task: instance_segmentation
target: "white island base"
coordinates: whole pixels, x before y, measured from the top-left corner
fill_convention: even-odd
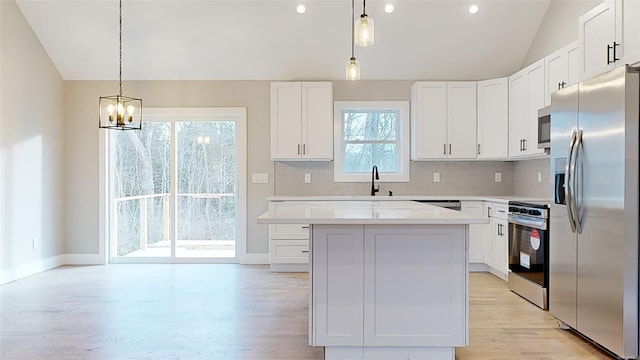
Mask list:
[[[311,282],[309,332],[310,346],[325,346],[325,360],[454,360],[455,348],[468,345],[468,319],[467,224],[369,225],[349,225],[315,224],[311,228],[310,278]]]

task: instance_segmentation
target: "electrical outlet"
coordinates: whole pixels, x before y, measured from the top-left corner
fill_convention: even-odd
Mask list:
[[[265,184],[269,183],[269,178],[268,173],[253,173],[252,176],[252,183],[256,183]]]
[[[502,181],[502,173],[500,172],[496,172],[494,176],[495,182],[499,182],[498,183]]]
[[[541,172],[538,172],[537,175],[537,180],[538,182],[542,182],[542,179]]]
[[[435,183],[439,183],[440,181],[440,172],[434,172],[433,175],[433,182]]]
[[[311,174],[309,173],[305,173],[304,176],[304,182],[307,184],[311,183]]]

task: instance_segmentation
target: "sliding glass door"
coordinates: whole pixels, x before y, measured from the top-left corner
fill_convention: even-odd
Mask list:
[[[229,109],[148,109],[142,131],[113,131],[109,133],[110,179],[110,258],[112,262],[237,262],[239,248],[244,249],[246,219],[244,185],[246,174],[246,131],[244,109],[238,113],[229,113]]]

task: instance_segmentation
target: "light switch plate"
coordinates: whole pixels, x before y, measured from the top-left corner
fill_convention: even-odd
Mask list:
[[[440,172],[434,172],[433,175],[433,182],[435,183],[439,183],[440,181]]]
[[[269,178],[268,173],[253,173],[252,176],[252,183],[261,184],[265,184],[269,183]]]
[[[304,178],[304,182],[307,184],[311,183],[311,174],[309,173],[305,173]]]
[[[502,173],[500,172],[496,172],[494,176],[495,176],[495,182],[499,182],[498,183],[502,181]]]
[[[538,172],[537,175],[537,180],[538,182],[542,182],[542,179],[541,172]]]

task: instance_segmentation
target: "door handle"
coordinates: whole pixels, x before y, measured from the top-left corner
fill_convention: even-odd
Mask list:
[[[571,180],[573,182],[571,187],[572,195],[571,210],[573,214],[576,230],[580,234],[582,233],[581,218],[581,209],[578,205],[578,200],[580,189],[578,189],[578,183],[579,177],[581,177],[583,173],[577,174],[578,166],[578,160],[580,148],[582,147],[582,142],[583,130],[578,130],[577,137],[574,149],[573,163],[571,164],[572,170],[573,175]]]
[[[449,144],[449,155],[451,155],[451,144]]]
[[[477,147],[477,154],[480,155],[481,153],[480,148],[480,144],[478,144]]]
[[[300,150],[300,144],[298,144],[297,147],[297,154],[300,155],[301,155],[301,150],[300,152],[301,148]]]
[[[567,215],[572,232],[575,233],[576,229],[575,222],[572,210],[572,189],[571,191],[572,182],[573,170],[571,166],[575,144],[577,137],[577,133],[575,129],[572,132],[569,144],[568,155],[568,159],[565,165],[565,201],[566,205]]]
[[[306,144],[303,144],[303,155],[306,155]]]
[[[446,155],[446,144],[444,144],[443,147],[443,154]]]

